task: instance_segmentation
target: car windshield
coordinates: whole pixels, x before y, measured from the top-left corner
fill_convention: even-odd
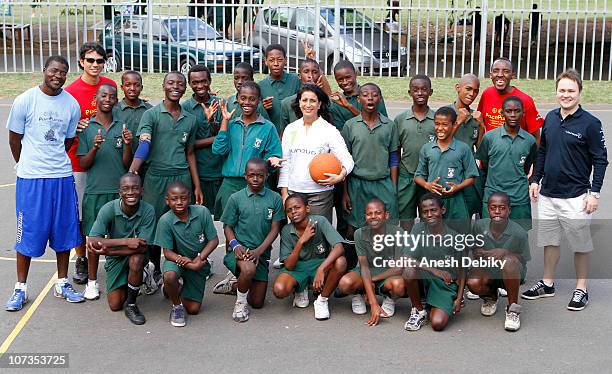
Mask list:
[[[183,41],[196,40],[209,39],[209,40],[221,38],[221,36],[210,26],[198,19],[168,19],[163,21],[175,41]]]
[[[370,20],[361,13],[352,9],[340,9],[340,16],[339,21],[341,29],[357,28],[362,29],[360,28],[368,29],[372,27]],[[332,28],[335,20],[335,9],[329,8],[321,9],[321,15],[327,22]]]

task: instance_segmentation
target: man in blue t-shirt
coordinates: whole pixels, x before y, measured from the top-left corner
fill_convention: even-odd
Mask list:
[[[17,227],[15,248],[18,280],[13,293],[6,304],[6,311],[19,311],[28,300],[26,281],[32,257],[39,257],[44,254],[47,244],[56,252],[58,277],[54,289],[54,295],[73,303],[85,301],[83,295],[75,291],[67,278],[70,250],[81,243],[79,228],[78,205],[70,161],[66,153],[75,138],[77,124],[80,117],[79,105],[73,97],[62,89],[69,67],[67,60],[60,56],[51,56],[46,61],[43,71],[44,81],[40,86],[32,88],[17,97],[13,103],[7,123],[9,131],[9,143],[13,157],[17,164],[16,199],[16,209]]]

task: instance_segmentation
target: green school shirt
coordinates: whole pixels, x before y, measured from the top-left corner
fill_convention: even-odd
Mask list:
[[[141,200],[136,213],[131,216],[127,216],[121,208],[121,199],[117,199],[107,203],[101,208],[88,236],[94,237],[114,239],[127,238],[142,238],[149,244],[153,244],[153,241],[155,233],[156,219],[154,208],[149,204]]]
[[[297,97],[297,93],[293,95],[288,97],[282,100],[281,105],[281,119],[280,126],[281,132],[291,123],[297,120],[298,118],[292,106],[295,101]]]
[[[284,72],[283,76],[279,80],[275,80],[269,75],[258,83],[261,91],[261,98],[262,100],[269,96],[273,97],[273,106],[268,112],[271,121],[276,127],[278,133],[280,133],[281,119],[281,104],[283,99],[297,93],[302,84],[297,74],[288,72]]]
[[[470,115],[474,110],[468,109],[470,114],[465,122],[460,125],[457,129],[453,136],[454,138],[467,144],[474,153],[474,151],[480,132],[480,128],[477,121]],[[453,109],[457,113],[454,102],[447,106]]]
[[[337,231],[333,227],[325,217],[316,215],[310,215],[306,218],[316,222],[315,234],[308,242],[303,245],[299,255],[299,261],[303,260],[322,259],[326,258],[334,245],[343,241],[343,239]],[[284,261],[293,251],[299,238],[293,223],[289,223],[281,230],[280,249],[280,260]]]
[[[389,153],[398,150],[399,144],[399,138],[396,124],[385,116],[381,114],[377,123],[371,130],[361,116],[360,115],[347,121],[341,132],[349,151],[353,158],[355,165],[351,175],[368,180],[376,180],[390,177],[389,157]]]
[[[488,168],[483,201],[487,201],[493,192],[506,192],[510,198],[511,206],[522,205],[530,202],[529,193],[529,182],[525,170],[525,164],[529,165],[536,161],[537,155],[537,145],[534,137],[523,129],[519,129],[517,136],[513,138],[506,131],[504,125],[486,132],[475,157],[486,163]]]
[[[479,175],[473,154],[468,145],[453,138],[452,141],[446,150],[442,151],[436,141],[425,144],[422,148],[419,157],[419,161],[415,176],[423,177],[427,182],[431,182],[439,176],[440,180],[436,182],[446,188],[450,187],[446,182],[451,182],[458,184],[471,177],[476,177]]]
[[[113,111],[113,118],[118,120],[122,124],[126,124],[128,129],[133,132],[135,137],[139,126],[142,116],[146,110],[152,108],[152,105],[145,101],[139,99],[139,103],[137,107],[131,107],[126,104],[124,100],[121,100],[114,106]]]
[[[411,108],[397,115],[394,121],[397,125],[399,136],[399,140],[401,147],[401,155],[399,171],[403,174],[414,174],[417,168],[419,161],[419,153],[424,144],[435,140],[434,127],[434,111],[430,108],[425,118],[421,121],[416,118]]]
[[[170,210],[160,217],[157,227],[155,238],[155,244],[163,248],[170,249],[180,255],[193,259],[201,252],[208,242],[217,237],[217,233],[209,210],[205,206],[195,205],[190,205],[188,209],[188,221],[184,222]]]
[[[330,103],[330,113],[332,117],[332,123],[340,132],[347,121],[355,117],[351,111],[334,102]],[[361,111],[363,106],[358,102],[358,94],[346,97],[347,101],[352,105],[358,110]],[[381,100],[377,107],[378,112],[386,117],[388,116],[384,99],[381,94]]]
[[[212,153],[225,158],[222,169],[222,173],[223,177],[242,177],[245,172],[246,164],[248,160],[254,157],[259,157],[265,160],[271,157],[282,157],[282,148],[279,136],[273,124],[259,115],[257,120],[249,125],[245,126],[242,118],[237,118],[229,122],[227,131],[219,131],[212,146]]]
[[[196,156],[199,178],[203,180],[212,180],[222,178],[221,170],[223,165],[224,157],[219,156],[212,153],[212,145],[200,149],[196,149]],[[213,125],[209,123],[201,105],[193,96],[181,104],[185,110],[195,116],[197,125],[196,138],[198,140],[204,139],[215,136]],[[214,115],[213,119],[215,123],[220,124],[221,120],[221,111],[220,107]],[[220,101],[220,98],[213,96],[209,96],[209,98],[205,103],[207,108],[215,101]]]
[[[89,120],[89,126],[78,134],[78,142],[77,155],[82,156],[86,155],[93,147],[95,137],[99,129],[104,140],[101,145],[96,154],[92,165],[87,171],[87,181],[85,192],[89,194],[96,194],[117,193],[119,188],[119,179],[127,170],[123,163],[123,158],[124,144],[122,136],[122,124],[116,119],[113,120],[107,132],[101,124],[96,121],[96,115]]]
[[[419,264],[424,257],[428,261],[439,261],[444,260],[449,262],[442,266],[427,266],[450,272],[453,279],[457,279],[457,268],[452,266],[451,262],[453,258],[457,261],[454,265],[462,266],[462,256],[467,255],[467,251],[456,249],[455,244],[457,239],[461,237],[457,232],[445,225],[444,230],[444,234],[440,235],[430,234],[427,224],[423,222],[419,222],[414,225],[410,233],[413,239],[418,235],[420,236],[414,249],[410,254]]]
[[[188,164],[185,152],[187,147],[195,143],[197,129],[196,118],[181,106],[181,113],[176,123],[171,115],[165,107],[163,101],[157,105],[148,110],[143,114],[137,135],[147,134],[151,134],[151,143],[147,163],[149,166],[148,173],[168,176],[182,174],[188,171]]]
[[[247,187],[231,195],[221,217],[220,221],[227,225],[231,226],[239,243],[252,250],[256,249],[264,240],[270,231],[272,221],[282,221],[285,217],[282,200],[279,194],[266,188],[256,193],[252,192],[247,185]],[[264,251],[261,260],[270,260],[270,255],[271,247]]]
[[[354,233],[355,248],[357,256],[365,256],[368,263],[371,275],[377,275],[391,268],[387,263],[381,260],[399,260],[408,253],[406,246],[400,246],[395,239],[394,244],[390,246],[384,245],[383,238],[372,238],[371,233],[371,227],[365,226],[357,230]],[[405,230],[397,226],[386,223],[385,226],[384,235],[404,235]],[[380,246],[380,248],[375,248],[375,245]]]
[[[230,121],[242,117],[243,111],[238,102],[237,93],[227,98],[227,111],[231,113],[233,109],[235,110]],[[261,100],[257,107],[257,113],[266,119],[270,120],[267,110],[262,105]]]

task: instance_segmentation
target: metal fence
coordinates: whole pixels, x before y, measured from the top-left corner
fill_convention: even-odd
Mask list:
[[[78,69],[78,47],[86,41],[99,41],[110,54],[105,68],[110,71],[133,69],[145,72],[177,70],[186,71],[192,64],[203,63],[218,73],[231,73],[235,65],[242,61],[250,62],[257,71],[265,71],[263,51],[271,43],[279,43],[287,49],[289,69],[296,69],[301,59],[305,58],[303,42],[313,49],[324,69],[328,72],[341,57],[351,60],[363,75],[401,76],[422,73],[434,77],[456,77],[469,72],[483,76],[494,59],[502,55],[514,61],[518,78],[551,79],[568,67],[578,68],[585,80],[611,80],[612,66],[610,62],[612,19],[608,16],[606,0],[552,1],[501,0],[497,1],[411,0],[294,0],[290,4],[276,0],[195,0],[169,3],[156,0],[125,2],[80,1],[74,2],[46,0],[27,2],[0,0],[0,72],[39,72],[47,55],[59,54],[69,57],[72,72]]]

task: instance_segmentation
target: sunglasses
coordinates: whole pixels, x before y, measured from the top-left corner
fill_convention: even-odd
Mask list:
[[[98,64],[103,64],[105,63],[105,59],[102,58],[98,59],[90,58],[86,58],[84,59],[87,63],[92,64],[95,62]]]

